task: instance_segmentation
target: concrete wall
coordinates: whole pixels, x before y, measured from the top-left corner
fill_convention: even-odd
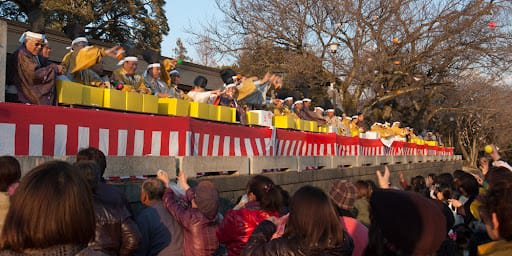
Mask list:
[[[281,186],[292,195],[296,190],[305,185],[311,185],[319,187],[328,192],[334,179],[347,179],[353,181],[370,179],[376,182],[375,170],[383,170],[383,166],[367,166],[365,167],[357,167],[330,169],[314,170],[298,172],[294,171],[270,173],[262,174],[271,178],[277,184]],[[251,177],[250,175],[240,175],[238,176],[212,176],[195,179],[190,179],[189,183],[193,186],[197,181],[205,179],[212,181],[220,192],[221,200],[221,213],[230,208],[237,202],[239,197],[245,193],[246,185]],[[430,173],[452,172],[458,169],[462,169],[462,160],[453,161],[418,163],[413,163],[390,165],[389,168],[391,172],[391,182],[392,186],[399,186],[399,172],[402,172],[407,180],[417,175],[425,176]],[[135,182],[128,184],[117,183],[117,186],[125,192],[135,212],[141,209],[139,198],[140,182]]]
[[[388,164],[395,164],[434,163],[449,161],[460,160],[460,156],[378,156],[374,157],[366,156],[349,156],[345,157],[335,156],[321,156],[297,157],[293,156],[283,157],[178,157],[130,156],[128,157],[107,157],[108,164],[105,176],[131,176],[154,175],[158,169],[165,170],[174,175],[177,168],[185,171],[188,177],[195,177],[210,173],[228,173],[234,175],[249,175],[258,174],[270,171],[294,171],[299,172],[313,170],[358,167],[363,167],[380,166]],[[23,156],[18,158],[22,164],[24,173],[41,163],[53,159],[50,157],[44,157]],[[74,162],[74,157],[60,157],[55,159]]]
[[[245,191],[246,185],[252,175],[261,174],[263,170],[285,170],[280,172],[271,172],[263,174],[273,179],[275,183],[281,186],[292,194],[300,187],[308,184],[320,187],[328,192],[333,179],[348,179],[354,181],[361,179],[370,179],[375,181],[375,170],[383,170],[383,163],[388,164],[392,173],[391,178],[392,185],[399,186],[398,179],[398,172],[403,172],[407,180],[417,175],[425,176],[429,173],[453,172],[458,169],[462,169],[462,161],[459,156],[449,157],[372,157],[283,157],[187,157],[178,158],[168,157],[145,157],[108,157],[105,176],[128,176],[155,175],[157,170],[161,169],[168,172],[171,178],[176,177],[176,167],[185,170],[188,177],[193,177],[200,172],[214,172],[237,171],[230,175],[208,176],[197,179],[189,179],[192,186],[200,179],[210,179],[220,191],[221,197],[221,212],[229,209]],[[139,201],[141,180],[115,182],[114,184],[124,191],[132,205],[133,210],[136,214],[142,207]],[[54,158],[48,157],[17,157],[22,166],[24,175],[33,167]],[[71,162],[75,161],[75,157],[65,157],[57,159]],[[306,170],[305,166],[323,168]]]

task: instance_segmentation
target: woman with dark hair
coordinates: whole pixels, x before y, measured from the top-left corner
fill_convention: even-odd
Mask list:
[[[5,218],[6,217],[10,202],[9,196],[11,196],[16,188],[19,180],[21,176],[21,170],[20,165],[16,158],[9,156],[1,156],[0,159],[0,234],[3,227]]]
[[[52,161],[43,164],[30,171],[22,180],[15,193],[11,198],[11,203],[2,232],[0,255],[104,255],[86,248],[89,241],[94,240],[95,223],[94,212],[90,189],[84,176],[74,171],[71,165],[62,161]]]
[[[279,217],[280,213],[283,209],[284,205],[283,191],[268,177],[262,175],[258,175],[251,178],[247,185],[247,192],[246,196],[247,202],[243,206],[239,204],[235,209],[227,211],[224,216],[224,220],[217,231],[217,235],[219,242],[227,246],[229,256],[239,255],[243,249],[255,227],[261,222],[270,217]]]
[[[478,255],[495,255],[499,256],[512,254],[512,179],[508,178],[495,182],[489,189],[486,195],[483,199],[480,208],[480,216],[485,224],[488,235],[494,241],[480,246],[478,248]]]
[[[197,76],[194,80],[194,85],[192,89],[192,90],[187,93],[188,98],[192,99],[195,102],[206,103],[210,103],[214,101],[220,93],[220,90],[208,91],[205,90],[208,82],[206,78],[202,76]]]
[[[306,255],[310,256],[323,255],[352,255],[353,247],[353,243],[351,239],[343,230],[338,217],[329,197],[319,188],[311,186],[304,186],[297,191],[292,197],[290,203],[290,212],[288,222],[285,229],[285,233],[279,238],[270,240],[276,229],[276,225],[269,220],[263,221],[253,232],[242,255]]]
[[[479,193],[479,185],[475,177],[471,174],[465,172],[458,174],[455,180],[455,185],[458,192],[465,198],[463,204],[459,198],[459,200],[453,199],[449,199],[449,203],[454,207],[457,208],[457,213],[464,217],[464,223],[468,225],[471,222],[476,220],[471,211],[471,205],[478,195]]]

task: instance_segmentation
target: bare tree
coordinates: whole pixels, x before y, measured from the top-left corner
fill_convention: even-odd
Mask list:
[[[447,113],[453,118],[454,127],[446,127],[447,130],[453,129],[455,132],[455,138],[459,149],[468,165],[476,166],[478,154],[483,149],[486,144],[497,144],[503,149],[509,148],[512,144],[512,139],[510,135],[512,132],[512,123],[510,119],[512,111],[509,107],[509,102],[512,96],[512,90],[508,87],[501,87],[492,85],[493,81],[477,75],[466,76],[466,80],[461,82],[453,92],[450,97],[451,107]]]
[[[313,86],[319,87],[335,80],[343,110],[350,113],[359,111],[375,114],[377,119],[382,119],[386,108],[396,109],[399,104],[405,113],[395,113],[395,119],[409,114],[411,109],[416,116],[410,117],[411,125],[426,126],[437,111],[436,107],[446,99],[445,89],[453,86],[467,70],[473,70],[495,78],[510,69],[511,52],[510,21],[509,15],[512,3],[504,0],[488,1],[460,0],[447,1],[427,0],[323,0],[316,1],[298,0],[242,0],[222,1],[218,0],[217,5],[225,14],[223,21],[213,23],[205,28],[213,46],[219,52],[231,54],[240,59],[249,53],[260,53],[257,57],[264,58],[261,53],[280,55],[283,51],[292,56],[304,56],[303,61],[288,64],[301,65],[315,56],[317,65],[330,71],[335,64],[336,74],[321,77]],[[283,72],[288,72],[287,58],[281,58],[270,65],[280,67]],[[339,45],[334,61],[331,61],[330,46],[334,43]],[[307,77],[290,78],[286,82],[296,82]],[[249,69],[246,63],[240,62],[240,69]],[[301,87],[296,84],[290,87]]]
[[[213,47],[211,38],[207,35],[199,36],[199,40],[196,41],[195,46],[196,51],[199,57],[199,63],[206,66],[217,66],[217,60],[216,62],[217,54],[217,53]]]

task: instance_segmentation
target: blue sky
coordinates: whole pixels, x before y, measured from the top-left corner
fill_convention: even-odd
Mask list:
[[[165,8],[170,30],[168,35],[164,39],[162,43],[162,55],[165,56],[174,57],[173,49],[176,47],[175,43],[178,38],[181,38],[185,45],[188,51],[188,55],[194,60],[198,59],[195,48],[191,43],[192,36],[185,31],[190,28],[195,31],[200,31],[200,23],[205,23],[215,17],[221,17],[222,13],[217,8],[214,0],[167,0]]]

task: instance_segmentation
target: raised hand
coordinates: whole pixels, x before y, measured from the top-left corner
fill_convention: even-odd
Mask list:
[[[380,188],[385,189],[389,188],[389,182],[390,172],[388,167],[386,166],[385,165],[384,174],[379,170],[376,171],[376,174]]]
[[[182,170],[180,170],[178,175],[177,177],[178,185],[185,191],[187,191],[190,187],[187,182],[187,178],[185,172]]]
[[[158,170],[157,173],[157,178],[163,182],[166,187],[168,187],[169,181],[170,179],[168,173],[162,170]]]

